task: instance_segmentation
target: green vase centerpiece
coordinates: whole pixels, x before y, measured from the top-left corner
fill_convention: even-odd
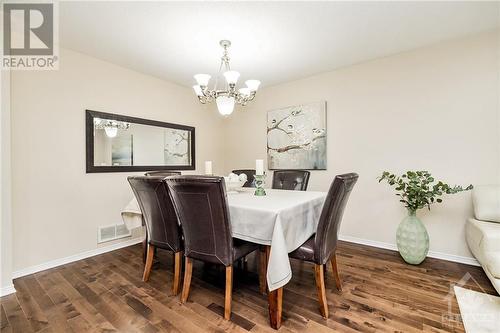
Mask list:
[[[266,193],[263,187],[265,182],[266,175],[264,174],[260,175],[254,175],[255,181],[256,189],[254,193],[255,196],[265,196],[266,194]]]
[[[390,186],[394,186],[398,196],[408,211],[408,215],[403,220],[398,227],[396,237],[398,250],[403,259],[410,264],[417,265],[424,261],[429,251],[429,236],[424,225],[416,214],[419,209],[426,207],[430,210],[431,204],[442,202],[441,196],[444,194],[452,194],[473,189],[472,184],[464,188],[461,186],[450,186],[440,181],[436,181],[428,171],[408,171],[400,177],[385,170],[379,178],[379,182],[386,181]]]

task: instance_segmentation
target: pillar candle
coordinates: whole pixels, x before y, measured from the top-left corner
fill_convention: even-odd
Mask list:
[[[263,175],[264,173],[264,161],[260,159],[257,159],[256,162],[256,175]]]
[[[212,169],[212,161],[205,161],[205,174],[207,175],[211,175],[213,174]]]

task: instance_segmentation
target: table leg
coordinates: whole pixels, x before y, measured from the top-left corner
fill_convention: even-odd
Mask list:
[[[266,295],[267,293],[267,279],[266,275],[267,273],[267,266],[268,260],[267,251],[265,246],[261,246],[259,250],[260,257],[259,258],[259,282],[260,290],[261,294]]]
[[[282,313],[282,305],[283,291],[282,287],[275,290],[269,292],[268,296],[269,308],[269,312],[270,324],[273,329],[279,329],[281,325]]]
[[[279,329],[281,325],[282,315],[282,307],[283,291],[282,287],[272,291],[268,291],[268,299],[269,313],[270,323],[271,327],[275,329]],[[270,250],[271,246],[266,246],[265,249],[267,261],[269,260]]]

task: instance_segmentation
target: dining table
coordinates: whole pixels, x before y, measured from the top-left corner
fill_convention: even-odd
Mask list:
[[[277,330],[281,325],[282,318],[283,288],[292,278],[292,271],[288,254],[296,249],[312,236],[316,231],[322,209],[327,193],[314,191],[298,191],[266,189],[266,196],[258,196],[254,195],[255,188],[243,188],[235,192],[226,194],[228,205],[233,237],[263,245],[266,250],[264,256],[267,260],[267,270],[266,275],[270,326]],[[142,219],[140,209],[136,201],[133,199],[122,212],[122,217],[127,228],[132,229],[141,226]]]

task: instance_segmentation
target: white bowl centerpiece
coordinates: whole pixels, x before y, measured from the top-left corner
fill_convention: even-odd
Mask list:
[[[247,178],[246,174],[243,173],[238,176],[238,175],[234,173],[230,173],[229,175],[224,177],[227,190],[227,193],[238,193],[246,182]]]

